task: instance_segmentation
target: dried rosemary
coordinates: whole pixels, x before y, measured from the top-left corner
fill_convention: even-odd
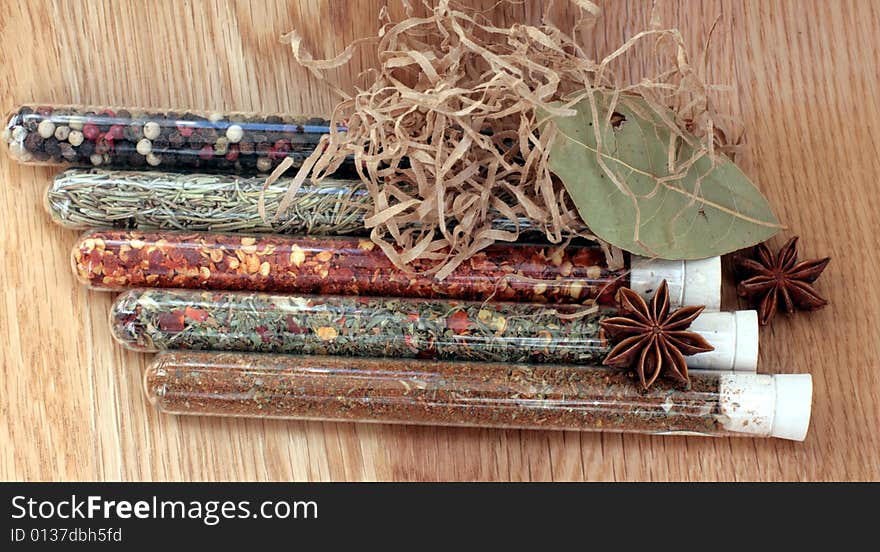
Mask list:
[[[261,177],[133,171],[75,170],[60,173],[46,191],[46,206],[54,222],[69,228],[109,227],[135,229],[171,229],[234,232],[326,234],[348,235],[364,233],[364,217],[372,212],[372,200],[360,180],[327,179],[318,184],[300,187],[289,209],[276,220],[270,216],[266,221],[260,216],[259,203],[265,180]],[[263,199],[267,213],[275,213],[290,184],[288,180],[280,180],[266,188]]]
[[[99,169],[70,169],[56,176],[46,193],[46,206],[54,222],[68,228],[83,229],[98,227],[155,230],[171,229],[234,232],[345,235],[367,235],[364,218],[373,214],[374,204],[366,188],[360,180],[328,178],[301,186],[289,206],[277,220],[273,218],[290,184],[290,179],[282,179],[264,188],[264,177],[243,177],[230,174],[200,174],[146,171],[110,171]],[[532,226],[527,218],[512,220],[499,214],[493,225],[496,230],[535,233],[544,231]],[[260,216],[259,203],[262,192],[267,220]]]

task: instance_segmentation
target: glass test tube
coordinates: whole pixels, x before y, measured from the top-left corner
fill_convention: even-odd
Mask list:
[[[330,132],[329,122],[320,118],[296,117],[250,113],[218,113],[76,106],[48,106],[24,105],[10,114],[2,137],[14,159],[22,163],[101,167],[119,169],[150,169],[215,171],[250,173],[268,173],[287,157],[291,158],[297,168],[315,150],[321,136]]]
[[[469,302],[444,299],[413,299],[382,297],[277,295],[258,293],[160,289],[140,289],[121,294],[111,307],[110,324],[115,339],[130,349],[146,352],[173,349],[209,350],[478,361],[577,364],[601,364],[611,349],[598,322],[604,317],[617,315],[617,310],[606,306],[589,313],[580,305],[549,306],[530,303]],[[756,371],[758,347],[758,327],[756,311],[703,312],[690,327],[709,341],[716,350],[686,357],[690,368],[726,370]]]
[[[622,284],[648,294],[665,278],[669,284],[671,304],[705,304],[709,310],[717,310],[720,303],[720,260],[716,258],[698,261],[630,261],[632,270],[609,270],[599,246],[572,246],[564,248],[529,244],[496,244],[472,256],[442,281],[421,273],[429,267],[418,261],[412,264],[413,274],[395,267],[381,249],[369,240],[346,237],[308,237],[271,234],[251,235],[186,232],[148,232],[117,230],[97,230],[86,234],[73,246],[72,266],[79,280],[95,289],[114,290],[132,287],[187,288],[283,292],[328,295],[361,295],[427,298],[444,297],[482,301],[487,300],[550,303],[580,303],[594,300],[613,305],[615,290]]]
[[[172,352],[159,354],[145,373],[145,391],[152,402],[164,413],[338,421],[505,428],[601,431],[718,436],[776,437],[801,441],[806,437],[811,410],[812,382],[810,375],[767,375],[721,372],[692,373],[689,389],[662,380],[643,392],[630,372],[599,368],[414,360],[272,355],[232,353]]]
[[[287,211],[275,220],[275,214],[290,185],[290,179],[281,179],[266,188],[265,177],[228,174],[179,173],[158,171],[111,171],[100,169],[69,169],[56,176],[46,191],[45,205],[54,223],[73,229],[104,228],[121,228],[145,230],[178,230],[329,235],[369,235],[363,220],[373,214],[373,202],[364,184],[359,179],[327,178],[316,185],[306,181],[296,192]],[[501,230],[533,234],[542,231],[524,217],[513,221],[499,215],[492,227]],[[261,216],[258,204],[262,194],[268,221]],[[575,230],[587,232],[586,227]]]

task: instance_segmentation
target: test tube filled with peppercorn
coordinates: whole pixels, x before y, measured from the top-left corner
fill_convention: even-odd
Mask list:
[[[46,106],[24,105],[9,115],[2,137],[14,159],[22,163],[102,167],[118,169],[152,168],[267,174],[286,158],[290,158],[296,168],[315,150],[321,137],[330,132],[330,123],[324,119],[248,113],[224,113],[74,106]]]
[[[415,260],[408,271],[395,266],[380,248],[370,240],[350,237],[310,237],[273,234],[250,235],[196,232],[101,230],[85,234],[73,247],[71,260],[76,277],[94,289],[117,290],[131,287],[196,288],[231,291],[238,290],[333,295],[358,295],[430,298],[442,297],[479,301],[487,300],[563,304],[599,303],[614,304],[615,291],[623,285],[648,296],[665,279],[669,284],[671,305],[705,305],[709,311],[720,307],[720,258],[691,261],[648,260],[630,257],[629,266],[615,271],[607,266],[602,248],[592,245],[553,246],[534,244],[496,244],[472,256],[443,280],[436,280],[428,271],[430,266]]]
[[[470,302],[445,299],[411,299],[386,297],[279,295],[261,293],[163,289],[140,289],[121,294],[111,307],[110,322],[114,338],[129,349],[147,352],[171,349],[211,350],[430,359],[579,364],[601,364],[611,348],[599,324],[603,318],[616,315],[618,310],[608,307],[587,309],[579,305],[546,305],[527,303]],[[689,368],[746,371],[756,371],[758,349],[758,328],[756,311],[704,312],[689,326],[712,345],[715,350],[686,357]]]
[[[806,436],[811,412],[812,382],[809,374],[784,375],[714,372],[692,373],[688,388],[662,380],[643,391],[628,371],[598,368],[398,359],[197,352],[162,352],[146,370],[144,382],[148,399],[164,413],[337,421],[393,423],[425,425],[624,432],[718,436],[774,437],[802,441]]]

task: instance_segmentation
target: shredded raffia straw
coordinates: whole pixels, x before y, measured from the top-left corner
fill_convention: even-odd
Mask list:
[[[333,173],[348,155],[354,155],[359,174],[374,200],[374,212],[365,222],[373,240],[401,269],[416,259],[428,260],[436,278],[442,279],[473,254],[497,241],[516,241],[518,234],[517,220],[525,216],[555,244],[576,235],[598,240],[585,231],[566,191],[552,176],[547,162],[556,127],[550,124],[539,134],[538,109],[557,116],[575,115],[569,106],[588,96],[595,107],[597,89],[640,94],[652,108],[675,115],[665,121],[681,138],[692,141],[679,130],[686,128],[699,138],[701,155],[715,156],[719,134],[708,100],[710,89],[691,66],[679,31],[661,28],[653,16],[651,28],[636,35],[603,60],[592,60],[571,36],[546,21],[537,27],[518,23],[508,28],[493,27],[483,14],[440,0],[427,17],[416,17],[405,1],[407,19],[391,22],[383,9],[378,36],[357,42],[331,60],[314,60],[295,31],[286,36],[298,62],[320,77],[324,71],[346,64],[359,44],[376,43],[380,64],[371,74],[371,84],[351,95],[335,88],[343,98],[333,112],[331,130],[343,123],[348,131],[331,131],[301,168],[277,214],[284,213],[299,186],[310,176],[315,182]],[[630,50],[643,43],[666,64],[657,74],[634,83],[619,82],[614,65]],[[573,29],[587,29],[599,14],[597,6],[586,0],[571,0],[583,14]],[[510,219],[516,231],[499,230],[491,224],[499,212]],[[621,252],[604,244],[611,265],[621,265]],[[608,172],[622,192],[632,194],[624,183]],[[604,116],[604,124],[610,124],[614,101]],[[696,160],[690,158],[686,166],[675,168],[684,171]]]

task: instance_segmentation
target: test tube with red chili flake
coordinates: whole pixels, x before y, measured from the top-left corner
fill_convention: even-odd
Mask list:
[[[563,365],[533,365],[403,359],[190,352],[161,353],[147,369],[144,381],[147,397],[162,412],[172,414],[211,415],[325,421],[370,422],[446,426],[624,432],[718,436],[774,437],[800,441],[806,437],[811,413],[812,383],[810,374],[772,375],[726,372],[692,372],[688,388],[662,379],[643,392],[630,371]]]
[[[424,273],[430,266],[418,260],[411,265],[412,273],[398,268],[372,240],[344,237],[310,237],[270,234],[250,235],[195,232],[100,230],[85,234],[72,249],[72,266],[79,280],[95,289],[115,290],[133,287],[190,288],[283,292],[328,295],[362,295],[549,303],[613,303],[616,290],[621,284],[650,294],[664,277],[672,288],[671,301],[676,304],[696,298],[709,308],[717,310],[720,292],[720,261],[716,259],[693,263],[637,260],[629,269],[609,270],[601,247],[588,245],[563,247],[532,244],[496,244],[470,257],[442,281]],[[703,280],[694,280],[687,267],[694,267]],[[682,291],[689,287],[698,292],[689,294]]]
[[[268,173],[289,156],[297,168],[315,150],[321,137],[330,131],[330,123],[325,119],[249,113],[229,113],[73,106],[24,105],[11,113],[2,132],[2,141],[6,143],[13,158],[23,163],[96,167],[119,169],[155,169],[212,172]],[[353,169],[350,165],[343,164],[342,171]]]

